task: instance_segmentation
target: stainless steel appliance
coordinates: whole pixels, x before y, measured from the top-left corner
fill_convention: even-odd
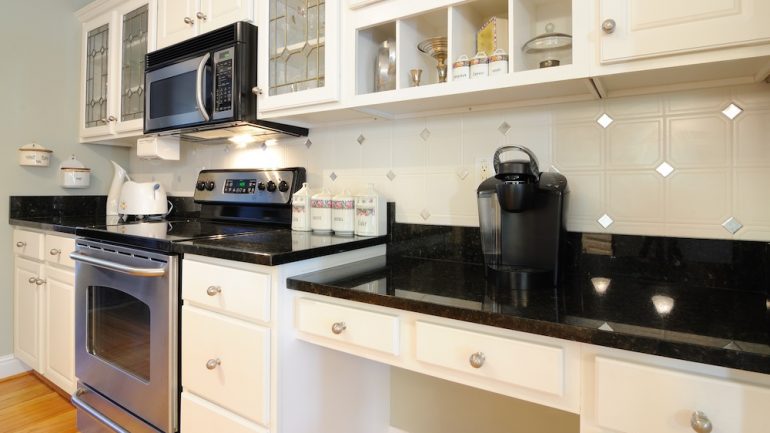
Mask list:
[[[77,392],[72,401],[78,408],[78,427],[81,433],[105,431],[104,424],[116,432],[175,432],[177,424],[177,413],[176,409],[178,340],[177,336],[178,294],[177,257],[98,241],[78,240],[75,252],[69,256],[76,261],[76,374],[80,381]]]
[[[290,240],[291,198],[305,180],[305,168],[205,170],[200,173],[195,186],[194,200],[200,204],[200,217],[126,221],[109,216],[104,226],[79,228],[76,251],[71,256],[76,262],[76,373],[80,382],[72,401],[78,408],[78,427],[81,433],[109,432],[172,433],[178,430],[178,365],[179,257],[174,245],[182,242],[221,238],[225,236],[256,235]]]
[[[478,208],[483,252],[489,276],[495,279],[497,285],[513,289],[552,288],[557,286],[559,245],[567,185],[567,179],[559,173],[539,172],[536,156],[524,146],[506,146],[497,149],[492,160],[496,175],[484,181],[477,188]],[[499,157],[502,153],[514,150],[524,152],[529,160],[514,160],[501,162]]]
[[[238,22],[150,53],[146,54],[144,133],[181,134],[187,139],[194,140],[218,139],[243,134],[260,136],[265,139],[286,134],[294,136],[304,136],[309,133],[306,128],[276,123],[257,119],[257,27],[247,22]]]

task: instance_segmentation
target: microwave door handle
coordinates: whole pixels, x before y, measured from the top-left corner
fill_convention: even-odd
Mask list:
[[[199,64],[197,69],[196,84],[196,99],[197,107],[204,119],[204,121],[209,121],[210,119],[205,106],[203,98],[203,75],[204,69],[210,57],[210,53],[206,53],[201,60]]]

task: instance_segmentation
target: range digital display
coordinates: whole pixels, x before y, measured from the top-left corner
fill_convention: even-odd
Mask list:
[[[226,179],[224,189],[224,193],[237,194],[252,194],[256,191],[257,179]]]

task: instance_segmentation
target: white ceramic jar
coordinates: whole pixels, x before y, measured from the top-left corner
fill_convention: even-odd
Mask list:
[[[478,52],[470,61],[470,78],[473,79],[485,77],[489,76],[489,59],[487,55],[483,52]]]
[[[462,55],[453,63],[452,74],[453,81],[457,81],[466,80],[470,78],[470,61],[466,55]]]
[[[355,223],[355,234],[361,236],[378,236],[386,234],[386,204],[384,198],[379,195],[375,190],[373,184],[369,184],[366,192],[356,196],[355,201],[356,214]]]
[[[310,211],[311,223],[311,229],[317,233],[330,233],[332,230],[332,194],[327,188],[323,188],[321,192],[316,194],[311,197],[311,207]]]
[[[292,199],[292,222],[291,229],[297,231],[311,231],[310,216],[311,213],[310,208],[311,199],[310,188],[306,182],[302,184],[302,188],[293,194]]]
[[[332,200],[332,230],[337,234],[350,236],[354,234],[355,224],[355,208],[354,199],[348,190],[344,190],[339,194],[334,196]]]
[[[490,77],[507,75],[508,71],[508,53],[507,55],[503,49],[497,49],[489,58],[489,75]]]

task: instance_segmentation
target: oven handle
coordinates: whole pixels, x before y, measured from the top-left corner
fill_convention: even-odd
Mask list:
[[[203,117],[205,122],[210,120],[210,118],[205,107],[203,99],[203,93],[202,89],[203,81],[203,72],[204,68],[208,61],[210,57],[210,53],[206,53],[201,60],[199,64],[197,69],[196,82],[196,99],[197,107],[200,113]]]
[[[99,267],[123,273],[134,276],[145,277],[163,277],[166,272],[165,268],[139,268],[125,265],[107,260],[97,258],[73,252],[68,255],[73,260],[78,261]]]
[[[85,390],[79,389],[77,393],[71,397],[71,402],[77,407],[83,410],[113,430],[118,433],[130,433],[129,431],[124,429],[107,417],[99,412],[87,403],[78,397],[78,393]]]

